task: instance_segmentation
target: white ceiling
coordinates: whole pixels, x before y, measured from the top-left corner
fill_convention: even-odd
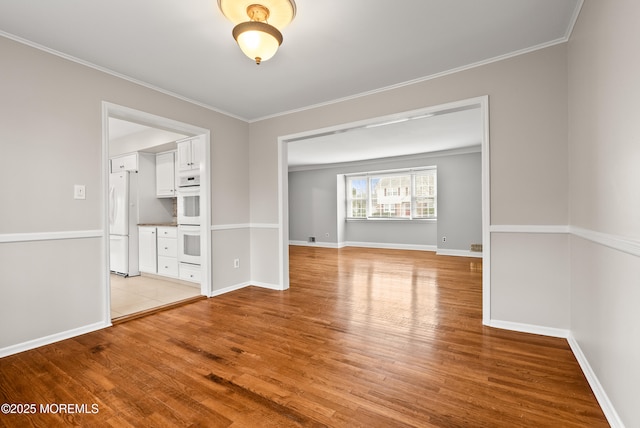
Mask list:
[[[566,41],[583,0],[297,0],[297,16],[283,31],[284,43],[274,58],[258,66],[242,54],[231,35],[233,25],[222,16],[215,0],[55,0],[0,0],[0,34],[48,50],[249,121],[369,93]]]
[[[175,150],[177,146],[175,142],[188,136],[187,135],[156,128],[133,122],[112,117],[109,117],[108,124],[108,132],[110,147],[110,155],[121,154],[134,150],[143,151],[149,153],[157,153],[170,150]]]
[[[450,150],[480,146],[482,135],[482,119],[479,105],[472,108],[439,112],[425,117],[420,115],[408,120],[396,121],[383,121],[367,126],[360,126],[314,136],[287,143],[289,170],[330,164],[404,156],[430,152]]]
[[[138,133],[143,132],[151,128],[144,125],[115,118],[109,118],[109,124],[108,122],[109,130],[108,134],[110,140],[115,140],[129,135]]]

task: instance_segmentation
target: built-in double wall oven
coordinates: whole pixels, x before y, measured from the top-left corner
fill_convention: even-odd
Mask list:
[[[200,194],[200,182],[199,175],[186,175],[179,178],[179,185],[177,195],[177,219],[179,225],[201,225]]]
[[[185,268],[189,268],[189,265],[201,265],[201,233],[200,176],[196,174],[180,175],[177,196],[178,243],[178,260],[181,265],[186,264]]]
[[[197,265],[201,265],[201,233],[200,226],[180,225],[178,227],[178,248],[179,254],[178,261],[181,263],[187,263]]]

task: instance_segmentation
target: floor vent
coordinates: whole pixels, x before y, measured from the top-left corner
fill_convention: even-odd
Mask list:
[[[481,244],[471,244],[471,251],[474,252],[482,252],[483,250],[483,245]]]

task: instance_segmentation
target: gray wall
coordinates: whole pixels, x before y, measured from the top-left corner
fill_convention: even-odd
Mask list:
[[[491,187],[490,204],[492,227],[501,225],[516,226],[527,230],[555,225],[568,225],[567,163],[567,44],[555,46],[437,78],[328,105],[254,122],[250,126],[251,222],[278,226],[280,221],[279,156],[278,138],[378,117],[488,95],[489,99]],[[539,264],[538,271],[504,284],[492,283],[492,290],[509,289],[510,299],[505,301],[499,294],[491,294],[490,311],[517,316],[502,321],[521,324],[539,323],[541,318],[528,316],[534,313],[545,313],[542,325],[562,329],[569,328],[566,316],[570,305],[566,297],[569,284],[562,276],[554,280],[552,286],[542,289],[538,285],[549,276],[544,273],[558,264],[554,261],[553,265]],[[507,269],[514,263],[524,263],[528,254],[504,250],[492,259],[491,271]],[[252,266],[252,278],[268,282],[278,282],[282,260],[272,263]],[[258,245],[271,255],[280,253],[279,233],[252,235],[252,245]],[[564,257],[563,264],[568,265],[568,251],[555,251],[564,244],[548,234],[542,234],[539,244]],[[524,240],[526,235],[519,230],[510,229],[516,240]],[[562,303],[547,309],[546,302],[558,300]]]
[[[289,172],[289,240],[296,243],[305,243],[309,236],[314,236],[320,245],[334,246],[366,244],[390,244],[399,248],[441,249],[446,250],[469,251],[471,243],[482,243],[481,206],[481,153],[477,153],[416,155],[413,159],[394,160],[390,159],[373,162],[357,162],[318,169],[293,171]],[[336,183],[336,175],[436,165],[438,172],[438,221],[387,221],[345,220],[343,211],[340,217],[338,210],[344,203],[344,194],[339,200],[337,193],[344,184],[344,180]],[[340,241],[337,229],[344,222],[344,238]],[[442,242],[443,235],[447,237],[446,242]]]
[[[338,208],[337,195],[338,185],[336,175],[344,173],[342,169],[317,169],[305,171],[289,172],[289,221],[290,241],[307,241],[309,236],[315,236],[318,242],[328,243],[338,245],[337,212]]]
[[[611,2],[586,0],[569,44],[569,84],[570,222],[572,234],[570,239],[571,261],[571,331],[608,397],[603,403],[614,407],[622,423],[628,427],[640,427],[640,363],[640,169],[640,121],[637,116],[640,96],[640,57],[638,53],[640,2],[630,0]]]
[[[108,315],[105,310],[107,293],[104,225],[105,219],[102,141],[102,105],[105,101],[211,130],[211,170],[212,255],[213,289],[217,290],[248,282],[250,278],[249,185],[249,127],[246,123],[16,42],[0,36],[0,51],[2,55],[2,78],[0,82],[0,115],[3,119],[0,128],[0,195],[3,204],[0,212],[0,355],[28,346],[106,326]],[[86,200],[73,200],[73,184],[85,184]],[[233,269],[233,257],[228,248],[245,257],[240,269]],[[245,224],[244,228],[217,230],[229,224]]]
[[[437,239],[438,252],[445,253],[455,251],[465,252],[470,250],[471,244],[482,244],[482,234],[481,153],[438,158],[434,159],[438,167],[438,206]],[[446,242],[442,241],[446,236]]]
[[[213,260],[214,286],[222,287],[249,280],[268,285],[280,281],[279,232],[283,194],[279,194],[278,137],[440,104],[488,94],[490,101],[491,227],[491,322],[569,329],[585,360],[606,393],[603,403],[612,406],[627,426],[640,426],[637,398],[640,394],[640,361],[639,262],[640,222],[638,122],[634,115],[640,95],[638,50],[640,3],[630,0],[607,2],[586,0],[570,42],[421,82],[248,124],[0,37],[2,57],[0,151],[0,197],[4,203],[0,215],[0,350],[28,341],[82,330],[104,321],[103,236],[80,239],[30,240],[31,235],[101,230],[105,208],[96,190],[101,187],[101,101],[107,101],[212,130],[212,224],[231,228],[212,231],[213,253],[224,259],[228,244],[250,256],[250,263],[234,271],[229,260]],[[72,185],[87,185],[87,201],[72,200]],[[9,186],[19,175],[20,186]]]

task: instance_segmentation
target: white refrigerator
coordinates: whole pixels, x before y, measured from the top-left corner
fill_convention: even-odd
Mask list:
[[[110,255],[110,271],[123,276],[134,276],[139,275],[138,252],[138,200],[137,173],[125,171],[110,174],[109,181],[109,211]]]
[[[125,276],[139,276],[139,240],[138,225],[142,223],[147,224],[160,224],[175,223],[174,205],[172,198],[158,198],[156,186],[156,154],[138,152],[138,170],[114,172],[109,175],[109,202],[110,266],[110,271]]]

